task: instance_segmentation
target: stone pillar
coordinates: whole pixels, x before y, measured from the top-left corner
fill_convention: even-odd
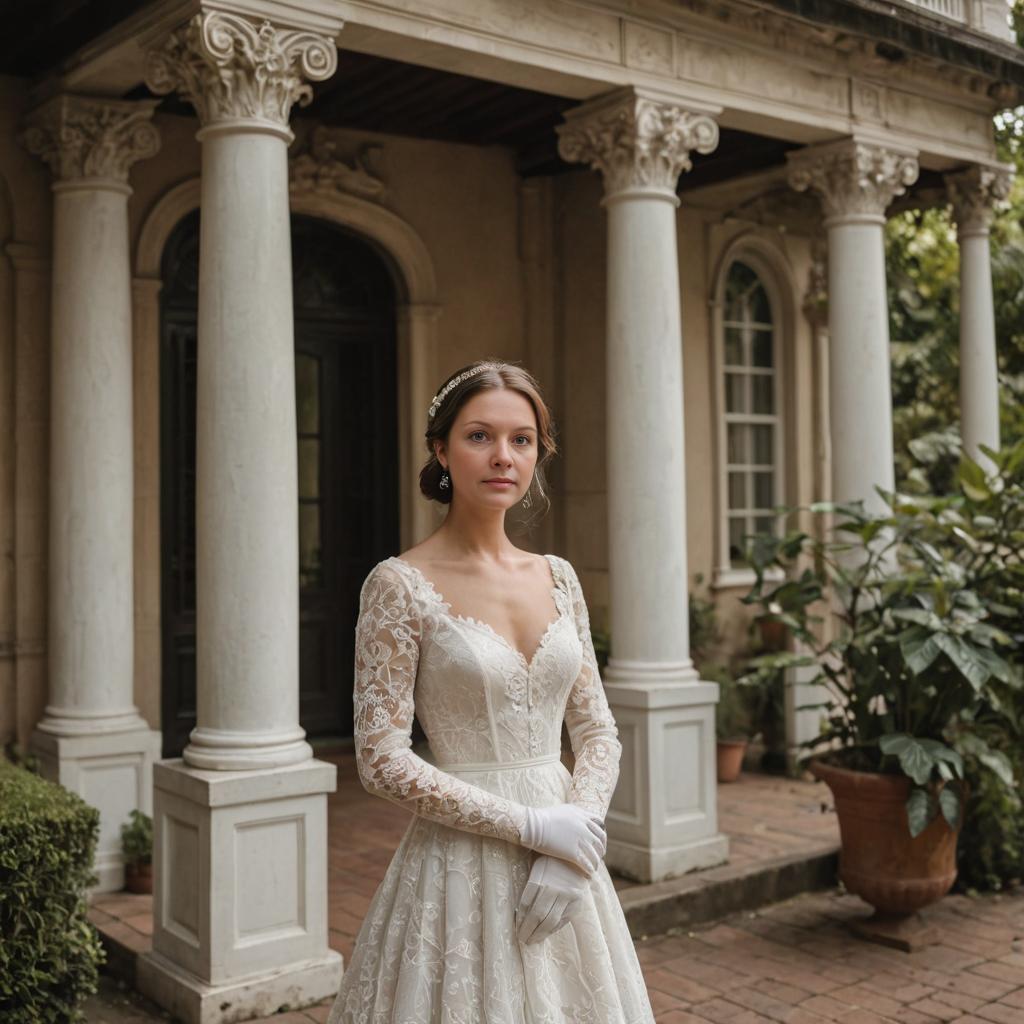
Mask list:
[[[638,880],[653,881],[724,861],[728,842],[717,830],[714,708],[718,685],[699,681],[689,655],[681,315],[676,230],[678,173],[690,167],[690,151],[709,152],[717,145],[718,127],[706,110],[679,107],[678,101],[646,90],[624,89],[568,112],[560,132],[559,153],[567,161],[588,163],[603,174],[608,221],[607,376],[607,435],[611,635],[613,656],[605,674],[607,696],[617,720],[624,749],[620,779],[607,821],[609,866]]]
[[[964,452],[977,461],[988,462],[979,446],[999,449],[999,396],[995,326],[989,245],[989,227],[993,205],[1009,195],[1011,177],[1007,167],[976,166],[945,177],[956,225],[960,250],[960,381],[961,433]]]
[[[325,79],[337,65],[333,38],[214,11],[199,14],[150,56],[147,83],[156,93],[179,92],[194,105],[201,123],[202,162],[197,394],[197,724],[181,761],[163,762],[155,770],[155,883],[153,952],[138,965],[139,987],[188,1024],[242,1020],[317,1001],[336,990],[342,961],[327,945],[326,793],[335,789],[335,767],[314,760],[298,721],[298,571],[296,434],[287,149],[291,106],[312,98],[307,80]]]
[[[153,761],[160,755],[160,738],[140,716],[133,702],[133,508],[131,314],[127,179],[130,165],[157,152],[159,136],[150,122],[155,102],[129,103],[61,95],[31,114],[23,139],[28,150],[48,162],[54,177],[53,229],[48,639],[49,702],[31,742],[46,775],[76,792],[102,812],[96,863],[99,891],[119,890],[124,885],[119,828],[133,808],[149,812]]]
[[[874,488],[894,489],[894,479],[889,336],[883,237],[886,206],[917,179],[918,165],[915,153],[851,139],[846,139],[788,154],[790,184],[800,192],[810,188],[821,196],[828,235],[829,365],[833,500],[840,502],[863,500],[867,509],[883,513],[886,507]]]

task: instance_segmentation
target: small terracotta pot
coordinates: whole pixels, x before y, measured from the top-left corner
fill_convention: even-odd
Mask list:
[[[783,622],[773,619],[760,619],[757,623],[761,638],[762,645],[767,652],[782,652],[787,646],[789,637],[787,625]]]
[[[128,891],[139,894],[151,894],[153,890],[152,863],[125,863],[125,886]]]
[[[743,760],[749,741],[745,738],[733,740],[717,740],[717,774],[718,782],[736,782],[741,772]]]
[[[912,782],[905,776],[846,770],[814,759],[809,766],[812,773],[828,785],[834,797],[841,835],[840,877],[846,888],[885,915],[909,915],[942,898],[951,889],[956,877],[956,835],[940,813],[918,837],[911,837],[905,806]]]

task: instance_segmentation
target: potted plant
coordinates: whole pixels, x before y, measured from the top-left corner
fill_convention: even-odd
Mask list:
[[[703,667],[701,673],[702,679],[717,682],[719,686],[719,698],[715,709],[717,745],[717,778],[720,783],[736,782],[741,772],[743,761],[749,741],[750,719],[744,693],[736,680],[725,666],[711,664]]]
[[[978,723],[1007,706],[1007,694],[1021,684],[1009,657],[1017,640],[989,621],[990,610],[978,595],[979,577],[964,566],[973,531],[989,526],[967,522],[960,513],[965,494],[942,499],[883,494],[888,512],[875,516],[856,504],[812,506],[811,512],[833,516],[832,529],[820,538],[796,530],[781,537],[760,536],[751,540],[748,556],[757,580],[744,601],[766,608],[774,603],[801,650],[766,654],[757,667],[817,666],[816,682],[829,693],[821,734],[809,744],[810,769],[833,789],[841,834],[840,874],[845,886],[877,909],[873,919],[858,928],[866,936],[904,949],[930,940],[915,912],[946,894],[956,877],[956,834],[964,814],[964,756],[971,755],[1006,786],[1014,786],[1009,762],[1000,751],[990,748]],[[774,585],[765,577],[768,567],[784,570],[787,578]],[[978,471],[976,466],[962,470],[962,480]]]
[[[125,884],[128,891],[135,893],[152,893],[152,866],[153,826],[152,819],[144,813],[136,809],[130,812],[129,820],[121,826],[122,851],[125,863]]]

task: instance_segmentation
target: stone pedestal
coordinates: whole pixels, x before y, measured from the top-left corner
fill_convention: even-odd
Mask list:
[[[711,152],[717,144],[719,130],[708,110],[684,108],[673,98],[643,90],[625,89],[568,112],[560,133],[559,151],[565,160],[588,163],[603,174],[608,221],[607,392],[610,607],[613,656],[605,673],[606,690],[623,742],[623,771],[607,818],[609,866],[642,881],[652,881],[725,860],[728,840],[717,831],[714,714],[718,685],[700,682],[689,655],[681,315],[676,230],[676,184],[680,171],[690,168],[689,152]]]
[[[327,945],[326,794],[334,788],[335,767],[314,761],[298,720],[298,576],[296,419],[287,148],[291,106],[312,97],[308,81],[330,76],[337,62],[333,38],[215,11],[198,14],[151,56],[147,82],[158,93],[178,91],[193,104],[201,120],[202,166],[197,357],[197,725],[181,760],[156,766],[154,811],[156,835],[153,953],[139,969],[140,987],[188,1024],[227,1024],[309,1004],[337,990],[342,963]]]
[[[54,238],[53,242],[48,629],[49,702],[31,743],[46,776],[72,789],[102,812],[97,865],[100,891],[117,890],[124,884],[119,829],[132,809],[150,810],[151,767],[160,750],[160,738],[140,716],[133,703],[133,513],[131,317],[127,179],[130,165],[157,152],[158,136],[150,121],[155,102],[126,103],[61,95],[31,114],[24,136],[25,146],[49,164],[54,176]]]
[[[831,426],[832,498],[838,502],[863,500],[867,509],[882,512],[887,508],[875,488],[894,489],[894,467],[889,335],[883,233],[886,206],[917,179],[918,167],[915,153],[850,138],[788,154],[791,185],[800,191],[812,189],[821,196],[828,238],[829,405]]]
[[[976,167],[945,177],[957,227],[960,252],[960,383],[961,433],[964,451],[976,461],[987,462],[980,446],[998,450],[1000,441],[999,396],[995,323],[989,245],[989,226],[993,205],[1009,195],[1011,178],[1008,168],[1002,166]]]

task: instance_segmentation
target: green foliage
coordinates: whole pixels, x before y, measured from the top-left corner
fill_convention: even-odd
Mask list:
[[[103,956],[97,935],[86,917],[85,891],[91,880],[93,857],[99,826],[99,813],[62,787],[45,781],[0,759],[0,1019],[6,1024],[62,1024],[84,1020],[79,1006],[84,996],[96,991],[98,968]]]
[[[122,850],[125,861],[130,864],[151,864],[153,844],[153,823],[151,817],[134,808],[130,813],[129,821],[121,826],[121,834]]]
[[[915,836],[940,812],[952,823],[961,820],[963,781],[980,777],[1012,796],[1014,786],[1013,766],[1002,746],[1021,747],[1021,633],[1024,613],[1024,491],[1021,486],[1023,443],[999,455],[990,453],[998,468],[989,478],[978,464],[963,459],[957,478],[959,493],[941,498],[883,495],[889,507],[886,515],[868,515],[859,504],[813,507],[814,512],[833,515],[832,532],[822,540],[797,531],[780,538],[763,536],[751,541],[748,557],[757,579],[745,603],[779,607],[804,652],[771,654],[757,661],[772,669],[811,664],[833,700],[822,706],[825,724],[821,735],[810,744],[812,754],[826,752],[854,770],[905,773],[914,783],[907,809]],[[823,617],[814,611],[826,591],[832,595],[828,609],[837,621],[834,637],[822,642],[816,630]],[[765,572],[773,566],[785,571],[786,581],[770,585]]]
[[[689,595],[688,610],[690,653],[695,665],[700,669],[711,652],[721,640],[717,622],[716,607],[713,600],[692,591]],[[698,586],[703,583],[703,576],[699,574],[694,578]]]
[[[735,740],[749,738],[751,731],[751,716],[744,689],[735,679],[727,666],[717,663],[708,663],[703,666],[700,673],[703,680],[714,682],[719,684],[719,698],[715,708],[716,722],[716,735],[719,740]]]

